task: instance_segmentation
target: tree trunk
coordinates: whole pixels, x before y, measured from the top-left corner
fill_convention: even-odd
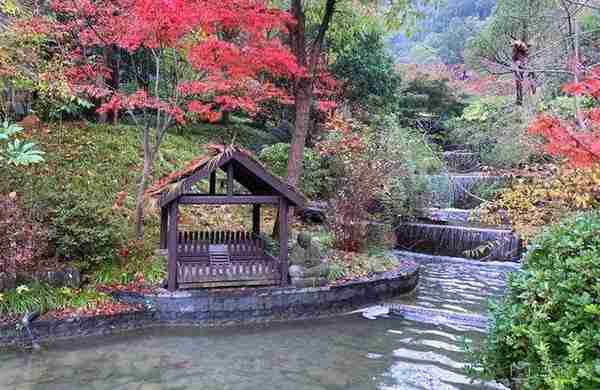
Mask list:
[[[137,239],[143,239],[144,233],[144,216],[145,194],[152,171],[153,155],[150,145],[150,132],[148,126],[144,130],[143,138],[144,148],[144,159],[142,172],[138,186],[136,201],[135,224],[135,234]]]
[[[515,78],[516,98],[516,105],[521,106],[523,105],[523,79],[522,75],[518,72],[516,72],[515,74]]]
[[[296,24],[290,27],[290,38],[292,50],[296,58],[298,65],[305,67],[306,75],[298,78],[295,84],[295,126],[288,159],[288,183],[293,186],[297,185],[303,169],[303,154],[310,122],[310,112],[313,96],[313,83],[322,49],[325,36],[330,24],[335,10],[336,0],[327,0],[324,13],[316,36],[309,51],[306,40],[304,10],[301,0],[292,0],[290,11],[296,20]]]
[[[310,119],[310,111],[312,103],[312,83],[308,80],[303,80],[298,83],[295,95],[295,126],[289,153],[287,175],[288,183],[293,186],[298,185],[303,169],[303,152],[306,142]]]

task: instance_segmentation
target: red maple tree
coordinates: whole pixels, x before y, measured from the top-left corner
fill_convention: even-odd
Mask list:
[[[600,107],[595,107],[581,112],[582,120],[579,124],[577,120],[566,120],[546,114],[539,115],[529,126],[529,133],[542,135],[547,141],[544,148],[548,154],[567,158],[570,164],[576,167],[588,167],[600,161]],[[589,96],[597,102],[600,98],[600,68],[594,68],[581,81],[565,84],[562,88],[564,93],[574,96]]]
[[[218,121],[225,112],[242,111],[251,115],[257,112],[260,103],[269,100],[292,102],[287,92],[270,80],[296,77],[304,72],[280,38],[295,21],[290,14],[270,7],[266,0],[54,0],[51,5],[56,16],[53,28],[62,36],[59,46],[63,56],[72,63],[67,72],[74,93],[87,95],[99,102],[98,112],[106,114],[124,112],[129,114],[143,134],[144,163],[137,196],[136,219],[136,232],[139,238],[143,235],[143,213],[144,195],[152,170],[152,165],[165,133],[173,124],[199,120]],[[115,68],[111,56],[116,51],[126,57],[131,75],[122,83],[119,67]],[[137,72],[144,66],[147,72]]]

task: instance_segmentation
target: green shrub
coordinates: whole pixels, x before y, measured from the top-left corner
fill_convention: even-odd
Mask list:
[[[304,153],[304,166],[303,173],[300,179],[300,188],[306,196],[311,198],[322,194],[327,191],[328,175],[328,171],[324,166],[319,155],[311,149],[305,148]],[[287,169],[289,150],[290,145],[286,143],[277,143],[263,149],[258,157],[269,166],[275,174],[283,178],[287,177]]]
[[[119,246],[123,233],[116,224],[111,214],[103,209],[101,205],[82,196],[63,194],[51,194],[43,201],[35,203],[37,208],[42,207],[46,208],[48,221],[50,242],[54,246],[56,255],[68,261],[78,261],[84,269],[92,267],[102,261],[115,258],[115,251]]]
[[[515,166],[537,157],[538,150],[536,140],[528,135],[526,129],[530,119],[524,108],[515,105],[509,97],[490,97],[473,100],[465,109],[462,116],[448,121],[446,125],[450,128],[449,141],[461,145],[465,145],[478,153],[481,162],[490,166],[504,168]]]
[[[336,55],[330,69],[336,79],[344,82],[344,96],[349,102],[366,108],[370,111],[378,111],[390,108],[396,103],[401,80],[400,76],[394,68],[394,59],[386,49],[385,34],[380,29],[367,29],[349,39],[342,42],[334,42],[333,50]]]
[[[378,143],[382,145],[381,154],[384,158],[398,162],[398,169],[387,179],[386,190],[382,200],[386,207],[387,213],[393,220],[400,216],[409,216],[415,213],[422,195],[431,190],[429,177],[440,172],[443,168],[442,155],[438,147],[429,143],[422,133],[415,129],[401,127],[390,117],[385,117],[379,127],[381,128]]]
[[[552,227],[536,239],[527,253],[523,270],[509,278],[508,293],[504,301],[492,307],[493,322],[483,347],[471,355],[474,359],[473,373],[486,378],[499,380],[516,389],[589,390],[600,388],[600,290],[600,212],[578,215]]]

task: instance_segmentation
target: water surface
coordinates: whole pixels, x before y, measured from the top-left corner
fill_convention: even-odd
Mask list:
[[[157,328],[106,337],[66,341],[45,345],[41,351],[30,353],[16,351],[0,353],[0,389],[38,390],[113,389],[157,390],[161,389],[238,390],[339,390],[343,389],[420,390],[459,390],[500,388],[490,384],[472,383],[463,375],[464,357],[461,348],[463,337],[479,342],[483,336],[482,331],[445,324],[424,324],[401,319],[385,318],[366,320],[358,313],[328,319],[215,329]],[[417,306],[465,313],[484,313],[486,300],[501,293],[504,286],[505,271],[487,267],[468,268],[465,264],[431,264],[424,267],[421,277],[421,284],[414,296],[393,301]]]

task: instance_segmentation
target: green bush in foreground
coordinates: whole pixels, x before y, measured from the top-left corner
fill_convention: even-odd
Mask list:
[[[474,375],[501,381],[515,389],[589,390],[600,389],[600,212],[576,216],[550,228],[539,237],[529,249],[523,271],[512,276],[509,281],[507,296],[504,301],[492,308],[493,322],[482,349],[473,353],[474,364],[471,371]]]

